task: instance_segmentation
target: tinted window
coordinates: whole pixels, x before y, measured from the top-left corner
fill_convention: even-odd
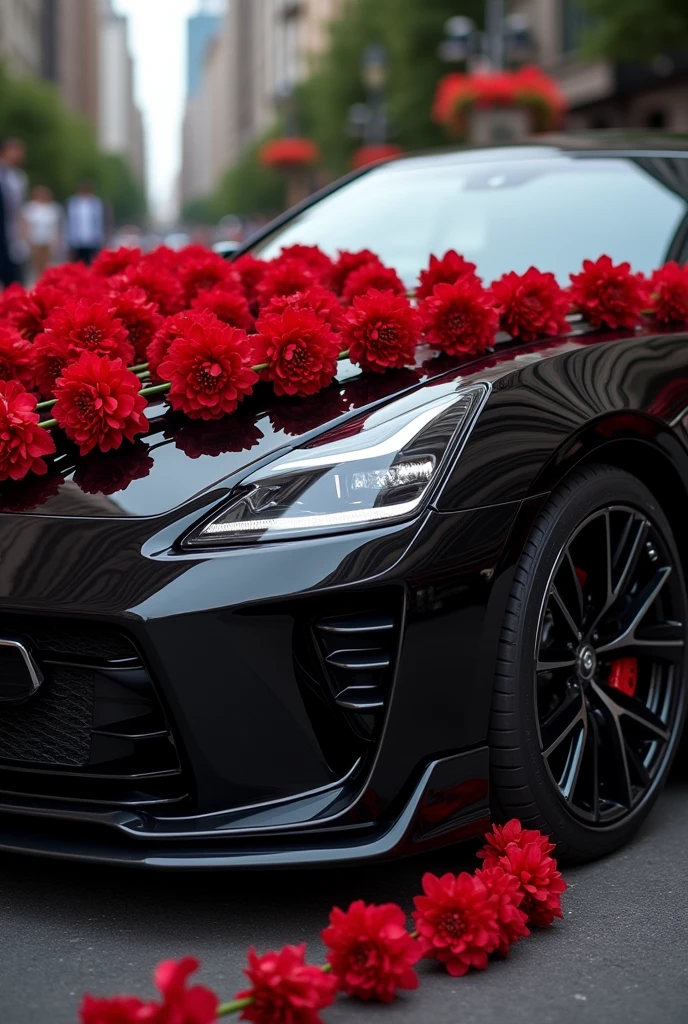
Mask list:
[[[478,271],[487,283],[511,269],[521,273],[531,265],[554,272],[562,283],[567,283],[569,273],[578,270],[583,259],[608,254],[616,261],[630,260],[635,270],[650,271],[665,261],[688,208],[680,189],[682,180],[688,185],[688,160],[570,157],[513,159],[490,163],[464,162],[454,156],[410,160],[383,166],[346,185],[293,219],[253,250],[266,258],[276,255],[282,247],[295,243],[317,244],[333,255],[339,249],[370,248],[398,270],[410,287],[429,256],[453,248],[478,265]]]

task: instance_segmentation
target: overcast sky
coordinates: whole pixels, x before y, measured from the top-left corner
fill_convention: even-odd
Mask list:
[[[146,135],[149,198],[153,211],[162,217],[169,213],[171,199],[180,164],[180,133],[184,102],[186,70],[185,37],[186,19],[198,10],[200,0],[114,0],[115,10],[129,17],[129,45],[135,64],[135,86],[137,98],[143,113]]]

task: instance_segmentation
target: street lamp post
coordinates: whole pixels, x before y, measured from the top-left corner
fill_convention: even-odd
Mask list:
[[[353,104],[348,110],[348,127],[351,134],[362,139],[366,145],[380,145],[386,143],[388,131],[388,122],[385,98],[385,88],[387,80],[387,56],[385,48],[380,44],[372,44],[364,51],[361,63],[361,76],[366,89],[366,102]]]

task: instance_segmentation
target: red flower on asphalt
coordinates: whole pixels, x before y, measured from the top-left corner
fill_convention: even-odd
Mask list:
[[[31,343],[23,338],[17,329],[12,326],[5,326],[0,323],[0,380],[19,380],[26,389],[32,389],[34,381],[33,358]]]
[[[145,361],[148,346],[163,323],[163,318],[158,311],[157,304],[151,300],[141,288],[132,288],[125,291],[112,294],[111,305],[114,314],[121,322],[127,332],[128,338],[134,349],[134,359],[138,362]]]
[[[340,249],[338,257],[334,262],[331,274],[331,284],[337,295],[342,293],[349,275],[354,271],[369,263],[377,263],[382,265],[378,256],[368,249],[353,252]]]
[[[557,867],[557,862],[548,853],[544,852],[539,843],[533,842],[520,847],[514,843],[508,845],[504,856],[500,859],[499,864],[517,879],[524,898],[520,908],[527,914],[530,922],[540,927],[549,926],[555,918],[562,918],[561,895],[567,887]]]
[[[248,956],[249,962],[245,972],[252,986],[236,994],[237,999],[251,998],[253,1002],[242,1010],[241,1018],[258,1024],[322,1024],[319,1012],[334,1002],[337,984],[336,979],[319,968],[305,963],[305,943],[298,946],[287,945],[278,952],[269,952],[260,957],[250,948]]]
[[[178,961],[164,961],[159,964],[154,974],[155,983],[162,995],[162,1002],[144,1002],[135,997],[122,996],[105,999],[85,995],[80,1010],[80,1024],[213,1024],[216,1020],[219,1001],[215,993],[201,985],[187,986],[188,977],[198,969],[199,963],[196,958],[188,956]]]
[[[383,372],[390,368],[399,368],[413,362],[420,331],[420,320],[405,296],[389,291],[380,291],[373,289],[364,295],[354,297],[353,303],[346,315],[346,320],[342,333],[342,348],[348,348],[350,360],[368,371]]]
[[[354,270],[347,276],[342,295],[343,301],[350,304],[356,296],[364,295],[373,288],[383,292],[389,290],[400,295],[406,295],[406,288],[394,269],[384,266],[380,261],[375,261],[363,265]]]
[[[92,303],[88,300],[75,299],[69,301],[61,308],[55,308],[44,322],[44,332],[67,342],[71,359],[76,359],[84,351],[112,358],[121,358],[126,364],[133,359],[134,351],[122,322],[114,316],[109,301]]]
[[[46,398],[52,397],[56,382],[67,365],[74,361],[72,349],[68,340],[51,332],[38,335],[32,347],[33,373],[34,383],[40,394]]]
[[[111,250],[106,249],[101,251],[92,262],[91,267],[96,275],[107,278],[120,274],[141,260],[143,254],[139,248],[120,246],[119,248]]]
[[[406,916],[397,904],[367,905],[359,899],[346,912],[334,907],[330,914],[329,925],[322,933],[323,941],[330,951],[326,956],[340,987],[348,996],[356,996],[364,1000],[376,999],[389,1004],[395,999],[397,989],[416,989],[419,983],[413,966],[423,955],[420,946],[410,935],[406,927]]]
[[[491,297],[476,277],[465,276],[453,284],[437,284],[431,295],[421,303],[419,310],[428,343],[450,355],[463,354],[476,354],[484,351],[493,345],[498,324],[498,316],[493,306]]]
[[[262,310],[262,315],[281,314],[285,309],[290,308],[298,310],[306,309],[314,312],[322,319],[329,323],[334,331],[341,331],[344,319],[344,310],[338,298],[333,292],[319,284],[315,284],[304,291],[296,292],[291,295],[274,297]]]
[[[287,296],[306,290],[318,282],[317,276],[309,264],[300,259],[285,259],[279,258],[269,264],[256,288],[256,296],[261,306],[267,305],[271,299],[281,296]]]
[[[499,947],[501,935],[496,900],[490,899],[486,886],[479,878],[465,871],[457,876],[449,873],[440,878],[427,872],[422,879],[424,894],[414,898],[416,909],[413,914],[424,956],[437,959],[445,964],[449,974],[456,977],[465,975],[472,968],[483,969],[487,966],[488,955]]]
[[[542,337],[559,335],[570,330],[566,317],[570,303],[567,292],[560,286],[552,273],[543,273],[531,266],[524,274],[508,273],[492,284],[491,290],[499,317],[499,327],[513,337],[529,341]]]
[[[421,300],[431,295],[435,286],[440,283],[453,284],[464,276],[475,276],[476,265],[466,260],[454,250],[449,250],[441,258],[431,255],[428,268],[420,271],[418,286],[416,290],[416,299]]]
[[[681,266],[672,260],[653,273],[650,282],[650,307],[653,317],[661,323],[681,325],[688,325],[688,266]]]
[[[212,251],[202,249],[199,253],[196,249],[191,256],[187,257],[183,250],[179,274],[186,302],[189,305],[199,292],[208,290],[218,285],[241,290],[241,280],[239,275],[233,268],[231,263]]]
[[[641,275],[633,273],[628,262],[615,265],[609,256],[603,255],[596,261],[584,260],[581,273],[571,275],[570,299],[572,304],[593,327],[624,328],[634,328],[640,321],[643,309],[648,303],[647,286]]]
[[[329,384],[335,376],[339,349],[339,336],[332,332],[330,325],[309,310],[297,310],[288,308],[280,316],[266,315],[260,318],[256,325],[259,336],[255,341],[255,359],[257,364],[269,363],[263,377],[273,382],[276,395],[313,395]]]
[[[182,336],[173,341],[157,371],[161,378],[172,383],[168,398],[173,408],[182,411],[191,418],[208,420],[217,419],[234,411],[241,400],[252,393],[253,386],[258,380],[258,376],[251,368],[253,360],[252,344],[245,332],[222,323],[210,314],[206,314],[204,323],[188,319],[184,326]]]
[[[84,995],[79,1011],[79,1018],[80,1024],[139,1024],[143,1021],[150,1021],[156,1005],[152,1003],[147,1004],[135,997],[129,996],[121,996],[109,998],[97,998],[90,995]]]
[[[219,320],[233,327],[248,331],[252,329],[254,324],[254,319],[251,314],[248,302],[242,291],[236,288],[228,288],[222,283],[212,288],[198,292],[191,304],[192,308],[212,312]]]
[[[333,261],[320,247],[298,244],[294,244],[281,250],[280,259],[298,259],[304,262],[312,269],[323,286],[330,287],[333,267]]]
[[[518,879],[501,866],[495,866],[476,870],[475,874],[483,884],[496,909],[500,932],[500,936],[498,949],[503,956],[508,955],[508,947],[519,939],[530,934],[526,923],[528,919],[527,913],[520,908],[524,898]]]
[[[484,867],[492,867],[501,863],[501,858],[511,843],[521,848],[532,843],[536,843],[544,854],[550,853],[555,847],[543,833],[535,829],[523,829],[519,820],[514,818],[510,820],[504,825],[493,824],[491,831],[485,834],[486,843],[477,854],[478,858],[484,860]]]
[[[55,444],[49,432],[38,425],[40,416],[35,410],[37,402],[35,396],[28,394],[18,381],[0,381],[0,480],[20,480],[30,472],[40,474],[47,473],[47,468],[44,457],[55,452]]]
[[[120,447],[124,440],[133,441],[136,435],[147,432],[148,424],[143,411],[147,405],[145,397],[138,394],[141,383],[138,377],[126,368],[121,359],[101,357],[91,352],[83,352],[79,359],[65,368],[55,387],[56,403],[52,410],[52,414],[69,438],[79,446],[81,455],[85,455],[96,447],[105,452]]]

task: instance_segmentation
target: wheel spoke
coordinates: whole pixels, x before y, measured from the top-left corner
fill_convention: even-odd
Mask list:
[[[570,652],[547,650],[541,652],[540,658],[537,663],[536,669],[538,673],[549,672],[565,668],[572,668],[576,665],[576,660]]]
[[[649,529],[650,523],[645,519],[638,520],[632,517],[631,524],[638,523],[637,528],[623,566],[620,571],[614,591],[617,596],[628,586],[634,575]],[[619,562],[624,544],[622,543],[619,549]]]
[[[644,763],[634,748],[632,744],[626,742],[626,752],[627,760],[632,767],[641,786],[645,789],[650,785],[651,780],[650,775]]]
[[[614,775],[620,790],[618,802],[630,810],[633,802],[632,785],[626,752],[626,744],[619,718],[608,705],[603,703],[603,712],[608,727]]]
[[[573,591],[576,597],[578,608],[578,620],[582,622],[584,611],[584,602],[581,584],[569,549],[568,548],[562,566],[567,564],[573,583]]]
[[[550,597],[554,600],[568,628],[572,635],[574,642],[578,642],[581,635],[579,627],[573,618],[561,595],[555,586],[553,586],[550,593]]]
[[[599,805],[600,789],[599,766],[600,742],[599,726],[595,714],[588,715],[589,731],[589,735],[592,748],[591,767],[591,776],[590,783],[592,787],[592,811],[595,822],[598,822],[600,817],[600,809]]]
[[[584,718],[585,712],[582,696],[578,689],[571,687],[561,704],[541,723],[540,728],[541,743],[543,754],[546,759],[556,750],[576,726]]]
[[[669,565],[658,570],[653,578],[636,596],[630,609],[624,618],[620,633],[613,639],[596,647],[598,654],[617,652],[643,641],[636,638],[636,630],[660,593],[673,570]],[[661,643],[655,643],[656,648],[662,646],[668,647],[683,645],[683,639],[675,639]]]
[[[645,733],[649,733],[655,738],[666,741],[669,736],[669,730],[662,720],[639,700],[628,696],[617,690],[611,690],[592,681],[591,687],[594,692],[609,711],[617,719],[624,716],[642,728]]]
[[[580,719],[581,729],[573,736],[570,750],[565,769],[559,784],[563,796],[568,800],[572,798],[575,791],[584,757],[588,736],[587,716],[584,712]]]

